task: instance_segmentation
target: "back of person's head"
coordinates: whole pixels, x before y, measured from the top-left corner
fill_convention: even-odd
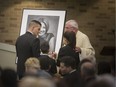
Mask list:
[[[88,62],[92,63],[93,62],[89,59],[85,58],[86,59],[81,60],[79,64],[78,70],[80,71],[82,64]]]
[[[68,42],[69,46],[70,46],[74,49],[75,49],[76,43],[76,34],[75,33],[71,31],[72,32],[66,31],[63,36],[65,36],[63,37],[67,39],[69,43]]]
[[[24,77],[19,83],[19,87],[55,87],[55,85],[50,79],[42,78],[33,77],[27,76],[29,77]]]
[[[31,57],[27,59],[25,63],[25,66],[29,67],[28,66],[40,68],[40,64],[39,60],[35,57]]]
[[[40,63],[38,59],[34,57],[31,57],[27,59],[25,63],[26,73],[36,73],[36,71],[40,69]]]
[[[49,56],[44,56],[43,58],[39,58],[40,62],[41,69],[47,71],[50,69],[51,65]]]
[[[111,67],[109,63],[105,61],[102,61],[98,63],[98,75],[105,74],[111,74]]]
[[[81,62],[83,59],[88,59],[95,64],[96,64],[96,59],[94,55],[89,55],[87,56],[86,56],[80,59]]]
[[[93,81],[89,84],[88,83],[87,87],[115,87],[115,80],[113,76],[105,74],[106,75],[100,75],[97,79]]]
[[[36,77],[30,76],[26,76],[22,78],[19,82],[19,87],[39,87],[38,84],[38,78]]]
[[[3,86],[4,87],[17,87],[17,74],[15,70],[9,68],[7,69],[3,69],[1,75],[1,82]]]
[[[63,64],[67,67],[71,67],[72,69],[76,69],[76,62],[74,58],[70,56],[65,56],[61,58],[60,63],[65,63]]]
[[[66,25],[70,25],[70,26],[75,28],[78,29],[78,22],[77,24],[76,20],[68,20],[66,23]]]
[[[41,23],[40,22],[36,20],[32,20],[29,24],[29,27],[37,26],[39,24],[41,27]]]
[[[48,53],[49,51],[49,43],[46,41],[42,43],[40,47],[40,48],[43,54],[44,53]]]
[[[82,64],[80,68],[81,69],[80,73],[81,72],[82,77],[86,77],[95,76],[96,74],[96,68],[94,64],[90,62],[86,62]]]
[[[38,81],[39,87],[56,87],[56,85],[53,80],[44,78],[39,78]]]
[[[33,20],[29,23],[28,30],[27,31],[32,33],[34,36],[38,37],[38,36],[40,32],[41,27],[41,23],[39,21]]]

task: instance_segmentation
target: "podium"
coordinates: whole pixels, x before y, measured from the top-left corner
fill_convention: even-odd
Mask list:
[[[106,56],[115,56],[115,47],[113,46],[104,46],[101,52],[100,53],[101,55]]]

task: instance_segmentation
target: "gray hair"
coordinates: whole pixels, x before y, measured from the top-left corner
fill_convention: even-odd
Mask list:
[[[69,24],[73,27],[77,29],[78,29],[78,22],[77,24],[76,20],[69,20],[65,23],[68,24]]]

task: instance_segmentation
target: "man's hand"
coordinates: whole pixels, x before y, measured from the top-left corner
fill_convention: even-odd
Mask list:
[[[77,52],[81,53],[81,48],[80,47],[76,47],[75,50]]]
[[[49,52],[49,54],[48,54],[50,58],[55,59],[56,59],[57,53],[55,52]]]

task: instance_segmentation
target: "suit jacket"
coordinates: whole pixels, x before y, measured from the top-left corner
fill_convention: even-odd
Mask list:
[[[69,45],[67,45],[61,48],[60,49],[58,55],[57,64],[59,67],[60,63],[60,59],[64,56],[70,56],[74,58],[75,58],[77,66],[78,66],[79,62],[80,62],[79,57],[79,53],[74,51]]]
[[[76,70],[72,72],[67,74],[63,77],[64,82],[68,84],[66,85],[69,87],[81,87],[81,83],[80,76],[79,72]]]
[[[49,57],[48,55],[42,54],[42,56],[41,54],[39,58],[40,62],[40,65],[42,60],[43,62],[42,63],[44,63],[44,59],[47,58],[49,61],[51,66],[48,72],[49,74],[54,75],[56,72],[57,74],[57,69],[55,60]],[[45,64],[41,64],[43,65]]]
[[[17,41],[16,42],[16,51],[18,59],[17,65],[17,69],[18,75],[22,77],[22,75],[23,75],[25,71],[25,67],[24,64],[26,60],[30,57],[38,57],[40,54],[40,41],[37,37],[36,39],[36,35],[35,37],[32,33],[29,32],[27,32],[23,35],[18,37]]]

